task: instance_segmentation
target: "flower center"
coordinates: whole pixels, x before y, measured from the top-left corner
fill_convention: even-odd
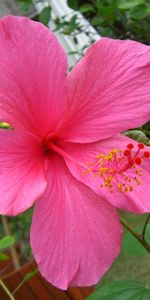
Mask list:
[[[49,136],[47,137],[43,140],[41,145],[42,147],[43,152],[47,155],[50,155],[53,151],[53,153],[57,153],[59,155],[63,158],[67,158],[68,159],[76,164],[78,163],[78,161],[68,153],[61,148],[61,144],[58,139],[57,139],[53,137]]]
[[[144,151],[144,145],[140,143],[137,145],[137,149],[134,150],[134,145],[131,143],[127,145],[125,150],[123,151],[116,148],[112,149],[109,153],[105,154],[97,154],[94,161],[90,163],[88,161],[86,164],[86,169],[84,169],[82,174],[85,176],[88,173],[92,173],[94,177],[99,177],[103,180],[101,180],[100,188],[106,187],[112,193],[116,187],[121,192],[132,192],[135,185],[139,186],[141,183],[142,170],[141,166],[144,159],[148,159],[150,157],[150,153],[148,151]],[[132,170],[132,172],[129,171]]]

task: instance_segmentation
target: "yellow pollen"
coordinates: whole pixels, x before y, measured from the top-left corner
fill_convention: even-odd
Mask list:
[[[144,159],[148,159],[144,153],[145,152],[141,153],[143,148],[140,147],[140,143],[137,147],[137,149],[134,149],[135,146],[131,144],[128,144],[126,149],[123,151],[119,149],[114,148],[106,154],[102,153],[98,153],[95,158],[92,162],[87,162],[84,164],[88,167],[81,172],[84,177],[88,173],[92,173],[92,177],[96,177],[96,180],[100,180],[100,188],[107,188],[112,194],[116,189],[123,193],[131,192],[141,184],[142,170],[141,166],[139,169],[139,164],[141,165]],[[130,171],[128,174],[128,169]]]
[[[94,172],[93,177],[96,177],[98,175],[95,173]]]
[[[118,154],[119,150],[116,148],[115,147],[112,151],[113,154]]]
[[[133,186],[130,186],[129,189],[129,191],[133,191]]]
[[[137,170],[136,169],[136,174],[140,176],[142,176],[142,169],[141,168]]]
[[[111,155],[109,155],[104,159],[112,161],[113,160],[113,156]]]
[[[141,183],[141,182],[137,177],[135,180],[137,185],[139,186]]]
[[[132,168],[136,168],[136,164],[134,164],[133,163]]]
[[[87,173],[87,171],[85,170],[84,171],[83,169],[82,174],[84,177]]]

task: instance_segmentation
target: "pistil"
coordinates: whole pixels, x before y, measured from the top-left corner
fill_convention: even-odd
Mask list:
[[[88,167],[84,169],[82,174],[85,176],[87,173],[91,173],[95,177],[101,178],[100,188],[106,188],[112,193],[117,188],[121,192],[132,192],[136,186],[134,185],[138,186],[141,184],[142,168],[138,166],[141,165],[145,159],[149,159],[150,155],[149,151],[144,151],[144,145],[140,143],[137,145],[137,149],[134,150],[134,145],[131,143],[127,145],[125,150],[123,151],[116,148],[112,149],[109,153],[105,154],[97,154],[94,161],[86,163]]]

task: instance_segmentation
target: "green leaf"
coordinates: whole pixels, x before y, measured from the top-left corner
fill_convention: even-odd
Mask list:
[[[20,4],[20,12],[24,14],[25,13],[26,14],[30,13],[33,9],[34,8],[33,3],[33,1],[31,0],[19,0]]]
[[[148,224],[146,228],[145,237],[145,239],[149,245],[150,243],[150,224]]]
[[[150,16],[150,6],[147,6],[143,4],[142,4],[140,5],[139,5],[133,8],[130,12],[130,17],[135,20],[140,20],[145,18],[149,16]]]
[[[95,9],[93,5],[89,4],[84,4],[80,6],[80,11],[83,13],[95,12]]]
[[[71,31],[72,31],[78,28],[77,17],[77,15],[75,15],[70,19],[69,23],[69,27],[70,25]]]
[[[124,235],[122,247],[122,253],[131,255],[136,256],[144,256],[148,254],[148,253],[145,249],[129,232]],[[146,228],[145,236],[146,242],[150,244],[150,224],[148,224]],[[138,227],[137,229],[136,227],[136,232],[140,234],[142,233],[142,228],[144,227]]]
[[[76,0],[67,0],[67,3],[70,8],[77,10],[78,8],[78,1]]]
[[[127,1],[122,0],[118,0],[117,2],[118,6],[119,9],[126,10],[130,9],[138,5],[143,4],[144,4],[144,0],[125,0]]]
[[[89,300],[149,300],[150,298],[150,288],[146,286],[142,283],[133,281],[117,281],[99,288],[90,296],[86,299]]]
[[[36,269],[32,271],[27,273],[22,280],[18,285],[18,287],[17,285],[14,291],[13,290],[13,295],[16,294],[17,291],[22,287],[24,283],[33,277],[39,272],[38,269]]]
[[[93,26],[97,26],[103,23],[103,21],[100,16],[96,16],[92,19],[91,23]]]
[[[36,269],[30,272],[25,275],[23,281],[24,279],[24,282],[32,278],[33,277],[39,272],[38,269]]]
[[[145,127],[143,128],[150,131],[150,121],[145,124],[144,125],[143,127]]]
[[[145,135],[143,131],[139,130],[130,130],[125,132],[124,131],[124,135],[125,135],[137,141],[145,144],[150,146],[150,139]]]
[[[0,254],[0,261],[4,261],[9,259],[9,256],[5,255],[7,254],[1,253]]]
[[[1,250],[5,249],[9,247],[15,243],[15,238],[12,236],[7,236],[3,238],[0,240],[0,250]]]
[[[131,233],[129,233],[129,232],[125,234],[123,239],[122,248],[122,253],[125,254],[131,255],[134,256],[143,256],[147,255],[147,251],[146,250],[135,238],[136,237],[133,237]]]
[[[45,25],[49,25],[48,24],[50,20],[51,14],[51,7],[49,6],[47,7],[45,7],[41,12],[39,15],[39,21]]]

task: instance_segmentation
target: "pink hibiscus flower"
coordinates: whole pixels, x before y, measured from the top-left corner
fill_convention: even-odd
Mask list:
[[[35,209],[33,217],[31,232],[31,244],[34,256],[43,275],[49,282],[63,289],[71,285],[94,285],[108,269],[119,252],[121,244],[121,226],[114,206],[137,212],[143,212],[150,211],[150,203],[148,198],[149,174],[149,152],[134,141],[131,147],[131,140],[118,133],[124,130],[144,124],[150,117],[150,94],[149,77],[150,69],[148,64],[150,57],[149,47],[136,42],[126,41],[119,41],[103,38],[88,49],[85,55],[70,73],[66,76],[67,67],[66,56],[54,35],[45,26],[22,17],[7,17],[0,21],[0,120],[9,123],[13,129],[7,130],[0,129],[0,214],[15,215],[29,208],[35,201]]]

